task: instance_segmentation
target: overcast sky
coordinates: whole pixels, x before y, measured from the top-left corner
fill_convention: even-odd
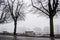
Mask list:
[[[44,16],[39,16],[38,18],[38,15],[30,13],[28,13],[27,15],[26,13],[25,21],[18,21],[17,24],[18,22],[17,27],[17,32],[20,33],[21,33],[27,30],[28,31],[29,30],[30,31],[34,30],[32,31],[35,31],[37,32],[38,30],[36,31],[36,27],[37,27],[37,29],[40,28],[41,28],[41,31],[46,27],[50,28],[49,27],[49,18],[48,18]],[[14,22],[10,22],[12,23],[2,24],[0,24],[0,32],[4,31],[5,30],[9,32],[13,32],[14,28]],[[58,15],[57,19],[55,16],[54,21],[54,26],[57,26],[55,27],[59,26],[60,26],[60,16]],[[27,3],[30,4],[29,0],[24,0],[26,4]],[[56,29],[57,28],[55,28],[55,29]],[[49,29],[48,28],[48,30],[49,30]],[[44,31],[43,30],[43,32],[44,32]]]
[[[17,31],[18,33],[21,33],[25,31],[36,31],[37,32],[37,31],[40,31],[40,32],[43,31],[43,32],[46,30],[43,30],[45,27],[48,27],[49,28],[49,18],[43,16],[37,17],[38,15],[31,14],[30,13],[26,15],[25,21],[18,21],[18,24],[17,24]],[[9,32],[13,32],[14,29],[14,22],[8,23],[7,24],[0,24],[0,29],[1,31],[4,31],[4,30]],[[56,31],[56,28],[59,28],[57,26],[60,26],[60,21],[59,21],[60,20],[60,17],[59,18],[56,18],[54,19],[54,24],[55,24],[56,28],[55,28]],[[41,30],[38,29],[37,31],[36,30],[37,28],[41,28]],[[38,27],[36,28],[36,27]],[[34,28],[35,28],[35,29]],[[48,30],[49,30],[49,29]],[[47,30],[46,31],[47,31]]]

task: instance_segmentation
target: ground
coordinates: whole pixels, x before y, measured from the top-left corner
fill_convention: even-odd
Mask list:
[[[25,37],[17,36],[13,37],[15,36],[4,35],[0,35],[0,40],[60,40],[60,38],[53,38],[55,39],[51,38],[47,38],[39,37],[41,38],[33,37]]]

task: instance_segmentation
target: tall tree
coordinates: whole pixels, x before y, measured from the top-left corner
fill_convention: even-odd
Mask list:
[[[38,4],[39,2],[40,6],[39,7],[36,5],[34,4],[33,0],[31,0],[32,4],[33,7],[42,12],[48,16],[49,16],[50,22],[50,36],[53,37],[54,37],[54,30],[53,26],[54,28],[53,23],[53,19],[55,15],[56,15],[59,10],[57,9],[59,4],[59,0],[47,0],[47,4],[46,2],[45,5],[46,3],[48,7],[46,7],[49,9],[45,9],[47,8],[42,4],[45,4],[41,2],[43,0],[36,0]],[[41,6],[43,7],[40,8],[38,8]],[[42,9],[43,8],[43,11]],[[46,1],[46,0],[45,0],[45,1]]]
[[[4,13],[9,15],[5,15],[7,16],[10,15],[14,22],[14,27],[15,25],[14,30],[14,35],[16,35],[17,23],[18,19],[23,20],[25,16],[25,15],[22,8],[23,8],[23,4],[24,4],[22,0],[20,3],[20,0],[7,0],[4,4],[6,8],[4,10],[2,11],[6,11]],[[6,2],[7,2],[7,3],[6,4]],[[6,6],[7,6],[8,7],[6,7]]]
[[[13,1],[11,0],[11,5],[8,0],[7,0],[9,8],[12,18],[14,20],[14,25],[16,26],[14,27],[14,35],[16,35],[16,29],[18,29],[16,28],[17,27],[17,20],[20,15],[21,18],[23,18],[24,15],[23,15],[23,13],[19,11],[21,11],[21,9],[23,5],[23,3],[21,4],[21,3],[19,3],[19,1],[17,0],[17,6],[15,12],[14,12],[14,2],[15,2],[15,0]],[[23,2],[23,1],[22,2]]]

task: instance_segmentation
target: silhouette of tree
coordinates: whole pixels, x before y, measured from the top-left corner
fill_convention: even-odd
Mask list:
[[[53,36],[54,37],[53,19],[57,12],[60,11],[60,10],[58,10],[59,0],[47,0],[47,2],[45,4],[48,4],[45,6],[43,5],[45,3],[41,2],[42,0],[36,0],[37,1],[37,3],[36,2],[34,3],[33,0],[30,1],[32,2],[32,6],[38,10],[47,15],[47,16],[49,16],[49,19],[50,19],[50,36]],[[39,7],[37,5],[34,5],[38,3],[40,5]],[[44,0],[44,2],[46,1],[46,0]],[[41,8],[40,6],[42,6]],[[43,7],[43,10],[42,10]],[[34,0],[35,1],[35,0]]]
[[[17,20],[19,18],[19,15],[21,19],[25,19],[23,18],[24,14],[22,12],[20,12],[23,5],[23,3],[21,4],[21,3],[19,3],[19,1],[17,0],[18,2],[17,2],[17,7],[16,7],[16,10],[14,14],[14,8],[13,7],[14,7],[14,2],[15,2],[15,0],[13,1],[11,0],[11,2],[12,4],[9,3],[9,1],[7,1],[8,3],[9,8],[12,18],[14,20],[14,25],[16,26],[14,27],[14,35],[16,35],[16,29],[17,29],[16,27],[17,27]],[[22,2],[23,2],[23,1]]]
[[[6,19],[6,13],[5,15],[4,10],[5,10],[7,6],[8,5],[4,6],[4,0],[0,0],[0,11],[3,11],[1,12],[0,13],[0,24],[3,23],[5,23]],[[2,7],[3,6],[5,7]]]
[[[17,29],[17,22],[19,18],[20,20],[24,20],[25,15],[24,12],[22,11],[23,9],[22,9],[23,8],[23,5],[24,3],[23,3],[23,0],[21,2],[19,0],[8,0],[6,1],[7,3],[4,3],[5,9],[3,11],[4,11],[2,15],[4,14],[7,14],[5,16],[7,16],[7,18],[3,18],[6,19],[7,22],[7,18],[10,18],[11,21],[13,19],[15,27],[14,27],[14,35],[16,35],[16,29]],[[9,16],[8,16],[9,15]],[[12,19],[11,19],[12,18]]]

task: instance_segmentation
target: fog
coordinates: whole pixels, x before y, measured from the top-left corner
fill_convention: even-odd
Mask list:
[[[27,12],[31,9],[31,7],[27,7],[29,8],[24,10],[27,10],[25,11],[26,15],[24,22],[22,19],[22,21],[18,21],[17,24],[17,33],[24,33],[26,31],[34,31],[35,33],[44,34],[49,34],[50,32],[49,22],[49,18],[45,16],[41,16],[40,14],[40,16],[37,14],[32,14],[31,12]],[[13,22],[2,24],[0,24],[0,32],[6,31],[10,33],[13,33],[14,29],[14,22],[12,21]],[[56,34],[60,34],[60,17],[59,13],[57,17],[56,15],[54,18],[54,33]],[[29,0],[24,0],[24,1],[27,5],[31,4]],[[29,2],[28,3],[28,1],[29,1]]]
[[[39,16],[37,15],[32,14],[28,13],[30,14],[26,14],[25,21],[18,21],[17,24],[17,33],[24,33],[26,31],[34,31],[36,33],[45,34],[49,34],[49,18],[48,18],[44,16],[37,17]],[[13,33],[14,29],[14,22],[12,21],[13,22],[2,24],[0,24],[0,32],[7,31],[10,33]],[[54,21],[54,33],[56,34],[60,34],[60,23],[59,19],[60,21],[60,16],[59,16],[56,18],[55,16]]]

